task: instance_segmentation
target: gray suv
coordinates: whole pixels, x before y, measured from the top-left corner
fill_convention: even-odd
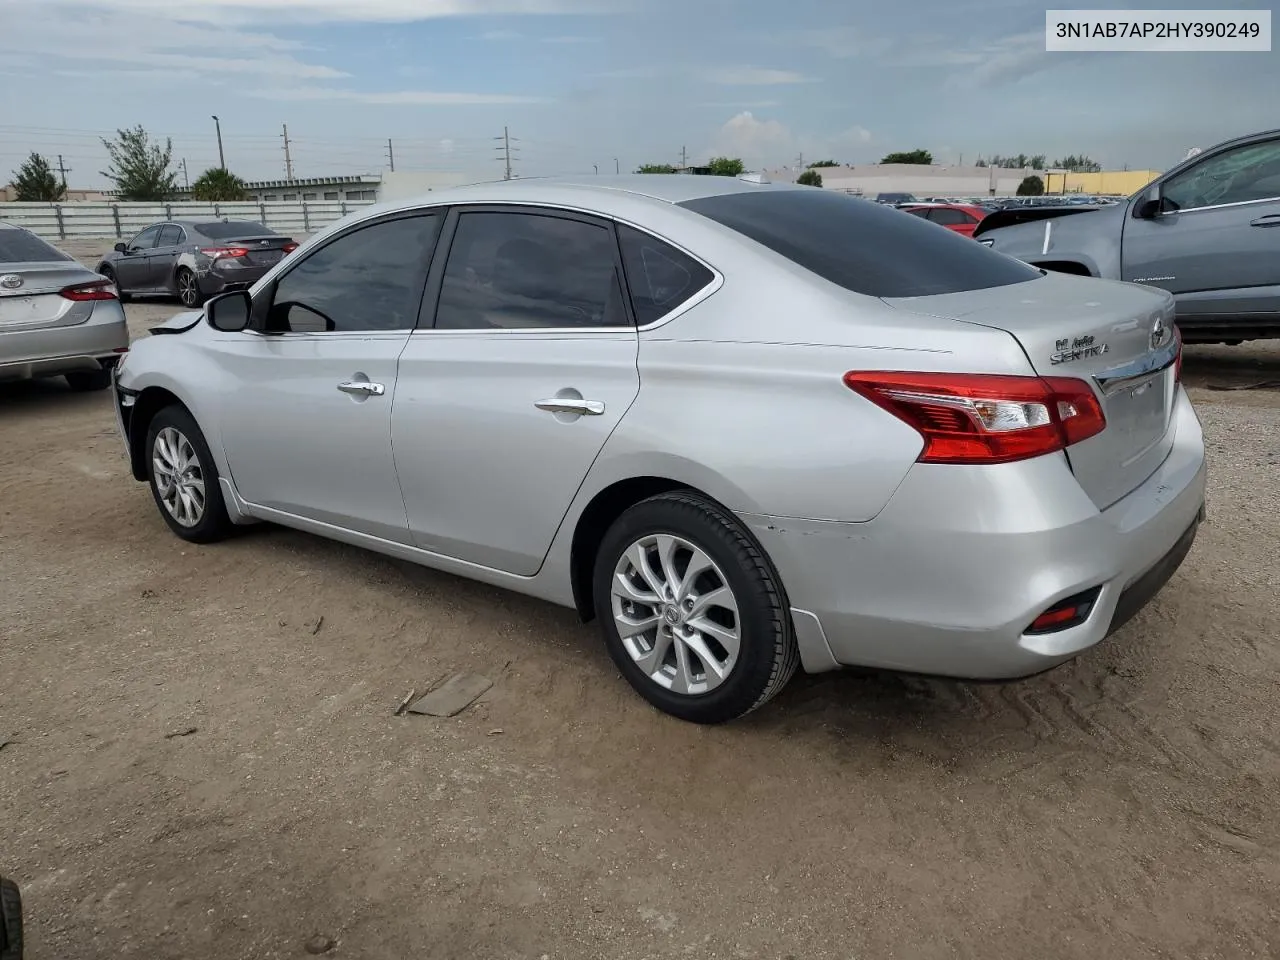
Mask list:
[[[1186,342],[1235,344],[1245,340],[1280,337],[1280,129],[1223,142],[1181,163],[1125,202],[1096,207],[1068,206],[1011,209],[993,213],[980,224],[974,235],[979,242],[1044,269],[1122,280],[1165,289],[1176,295],[1177,324]]]

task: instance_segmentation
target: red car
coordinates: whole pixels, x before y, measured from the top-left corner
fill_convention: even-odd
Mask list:
[[[971,238],[978,224],[990,211],[983,207],[969,204],[907,204],[899,208],[911,214],[922,217]]]

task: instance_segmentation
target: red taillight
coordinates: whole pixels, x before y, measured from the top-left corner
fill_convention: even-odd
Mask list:
[[[112,282],[107,280],[103,280],[70,286],[62,289],[59,293],[63,298],[76,302],[89,301],[101,301],[118,299],[116,288]]]
[[[287,255],[291,253],[298,248],[299,244],[295,242],[289,242],[284,245],[282,249],[284,254]]]
[[[1183,357],[1183,340],[1179,329],[1175,325],[1174,332],[1177,349],[1174,368],[1175,376],[1175,383],[1180,382],[1182,369]]]
[[[1096,587],[1058,602],[1041,613],[1023,633],[1030,634],[1042,634],[1055,632],[1079,625],[1087,620],[1100,594],[1100,588]]]
[[[212,259],[231,258],[239,258],[247,256],[249,252],[248,248],[238,247],[215,247],[211,248],[202,248],[200,252]]]
[[[1027,376],[872,371],[846,373],[843,381],[851,389],[915,428],[926,441],[918,460],[925,463],[988,464],[1018,461],[1062,450],[1102,431],[1107,423],[1097,396],[1085,381],[1072,378],[1046,378]]]

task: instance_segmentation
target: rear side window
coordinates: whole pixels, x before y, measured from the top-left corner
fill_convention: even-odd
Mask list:
[[[714,274],[705,266],[668,244],[631,227],[619,224],[618,228],[624,266],[638,325],[644,326],[662,318],[696,295],[714,280]]]
[[[901,211],[829,191],[779,189],[736,193],[685,201],[681,205],[752,239],[827,280],[849,290],[874,297],[916,297],[990,288],[1037,279],[1041,274],[1037,269],[995,252],[961,234],[944,230],[914,216],[903,216]]]
[[[962,211],[951,208],[935,208],[929,213],[929,218],[932,222],[947,226],[954,225],[961,225],[972,223],[973,219]]]
[[[0,264],[13,263],[59,261],[68,261],[72,258],[28,231],[21,229],[0,228]]]
[[[248,221],[218,221],[214,222],[196,224],[196,229],[200,234],[213,239],[224,239],[255,236],[272,236],[277,235],[275,231],[266,227],[260,223]]]

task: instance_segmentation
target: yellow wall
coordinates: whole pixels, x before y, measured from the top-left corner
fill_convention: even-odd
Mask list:
[[[1079,193],[1103,195],[1119,195],[1128,196],[1136,193],[1160,175],[1160,171],[1144,170],[1135,171],[1103,171],[1095,173],[1047,173],[1043,175],[1046,194],[1058,194],[1063,192],[1063,181],[1065,176],[1067,193]]]

